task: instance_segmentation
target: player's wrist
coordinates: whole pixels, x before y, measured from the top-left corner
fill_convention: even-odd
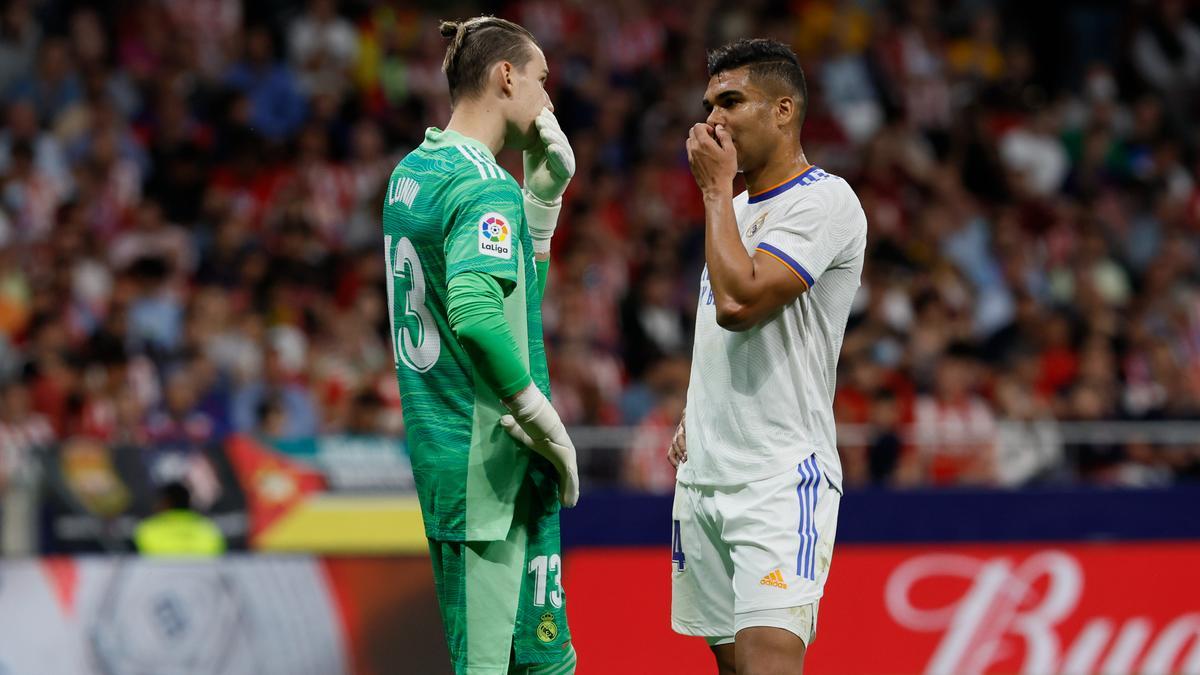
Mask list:
[[[524,388],[512,395],[502,399],[502,403],[506,406],[516,419],[521,420],[527,419],[536,413],[546,399],[536,384],[531,381]]]
[[[562,193],[556,193],[553,197],[545,196],[540,196],[531,188],[525,184],[522,191],[527,202],[532,202],[534,205],[546,208],[560,207],[562,200]]]
[[[561,195],[552,201],[547,201],[537,196],[527,187],[522,190],[526,220],[533,243],[534,254],[549,254],[551,240],[557,225],[558,218],[562,207]]]
[[[706,206],[713,205],[720,205],[732,201],[732,187],[728,185],[719,185],[715,186],[709,186],[702,189],[702,196]]]

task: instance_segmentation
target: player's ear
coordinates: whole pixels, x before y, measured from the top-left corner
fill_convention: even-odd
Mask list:
[[[507,98],[511,98],[515,89],[514,85],[515,69],[512,63],[503,59],[494,66],[494,76],[498,81],[503,95]]]
[[[795,119],[797,112],[797,108],[795,100],[787,95],[778,99],[775,108],[776,119],[778,126],[785,127],[791,124]]]

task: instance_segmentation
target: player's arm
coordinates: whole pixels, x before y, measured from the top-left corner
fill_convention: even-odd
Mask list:
[[[503,305],[504,292],[502,284],[511,290],[512,283],[477,270],[457,274],[448,284],[447,312],[450,329],[463,347],[480,377],[502,400],[510,398],[532,384],[532,378],[520,355],[520,351],[505,319]]]
[[[501,423],[516,440],[550,460],[559,473],[561,502],[572,507],[578,499],[578,473],[574,447],[563,424],[544,393],[534,383],[505,317],[504,297],[517,287],[520,255],[510,237],[508,246],[487,235],[485,226],[500,221],[513,222],[522,202],[514,184],[493,180],[463,191],[468,196],[456,206],[445,244],[447,267],[447,317],[451,330],[466,352],[479,376],[495,393],[511,413],[501,418]]]
[[[535,260],[535,266],[537,274],[539,293],[539,297],[544,297],[546,283],[548,278],[548,270],[550,263],[549,256],[547,252],[545,259],[541,259]]]
[[[562,422],[546,397],[534,383],[505,318],[503,305],[504,287],[512,288],[511,283],[481,271],[467,271],[454,276],[448,284],[447,313],[451,330],[470,358],[475,371],[496,394],[512,414],[503,417],[501,423],[516,440],[549,459],[560,475],[560,495],[563,505],[574,506],[578,499],[578,473],[574,447]]]
[[[715,139],[707,124],[698,124],[693,126],[687,142],[689,161],[703,195],[705,210],[705,253],[718,324],[727,330],[744,331],[757,325],[782,307],[792,302],[809,288],[804,279],[779,256],[759,251],[752,256],[747,253],[741,239],[733,209],[732,181],[737,169],[736,151],[728,134],[718,125]]]
[[[539,133],[539,143],[523,153],[525,184],[522,191],[523,207],[533,244],[540,293],[544,294],[549,264],[551,239],[556,228],[562,204],[562,197],[575,171],[575,158],[568,140],[551,111],[547,108],[541,112],[535,122]]]
[[[681,419],[668,450],[668,459],[672,466],[678,468],[679,464],[687,462],[685,423],[686,417],[686,409],[681,416]]]
[[[809,288],[803,279],[783,262],[779,257],[758,251],[752,256],[747,253],[740,237],[732,206],[732,196],[711,196],[705,195],[706,224],[705,251],[710,283],[714,296],[717,323],[723,328],[733,331],[743,331],[754,327],[784,306],[789,304]]]

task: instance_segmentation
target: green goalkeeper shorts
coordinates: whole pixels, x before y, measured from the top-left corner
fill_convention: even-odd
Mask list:
[[[558,508],[545,506],[531,482],[525,483],[515,505],[513,523],[505,540],[480,542],[428,540],[436,586],[449,651],[457,675],[488,675],[515,672],[551,675],[574,673],[575,656],[566,619]]]

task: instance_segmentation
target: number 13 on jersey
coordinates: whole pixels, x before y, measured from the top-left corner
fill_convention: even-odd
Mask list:
[[[392,334],[394,360],[396,364],[402,363],[412,370],[423,373],[431,369],[440,355],[441,341],[435,322],[425,302],[426,281],[421,264],[414,246],[407,237],[400,237],[396,242],[392,235],[385,235],[385,259],[387,267],[387,301]]]

